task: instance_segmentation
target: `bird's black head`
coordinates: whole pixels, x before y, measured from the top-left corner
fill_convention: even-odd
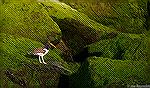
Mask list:
[[[49,44],[45,44],[44,48],[48,49],[51,48]]]

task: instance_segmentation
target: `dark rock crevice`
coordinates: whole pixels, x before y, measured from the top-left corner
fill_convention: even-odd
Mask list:
[[[115,54],[112,58],[113,59],[119,60],[123,60],[123,56],[125,52],[125,50],[124,50],[119,47],[117,47],[117,50]]]
[[[149,31],[150,29],[150,1],[148,1],[147,4],[147,14],[145,15],[146,23],[145,21],[146,30]]]
[[[57,17],[51,17],[59,26],[62,33],[62,38],[64,42],[65,40],[66,45],[70,47],[68,48],[70,48],[78,52],[81,49],[86,45],[93,43],[99,40],[100,39],[100,35],[101,31],[97,31],[94,29],[87,26],[86,26],[80,22],[74,19],[70,18],[60,19],[55,18]]]
[[[73,58],[75,62],[81,62],[81,63],[85,62],[87,58],[93,56],[100,57],[102,54],[102,52],[95,52],[89,53],[88,48],[89,47],[84,47],[86,48],[81,49],[79,53],[73,56]]]
[[[87,60],[85,60],[89,57],[94,56],[100,57],[102,54],[101,52],[97,52],[89,53],[88,48],[89,47],[85,47],[85,46],[93,43],[97,41],[101,38],[100,33],[102,32],[98,31],[97,31],[89,27],[84,25],[78,21],[73,19],[68,18],[62,19],[58,19],[55,17],[51,17],[59,26],[61,30],[62,34],[62,42],[63,40],[64,44],[60,44],[67,46],[69,51],[67,52],[71,52],[71,56],[73,60],[74,61],[80,63],[81,63],[81,65],[78,71],[70,76],[62,74],[61,75],[59,79],[59,88],[74,88],[82,86],[82,87],[91,88],[93,87],[94,83],[91,78],[91,75],[89,69],[89,64]],[[62,53],[66,53],[66,51],[61,50],[64,52]]]
[[[81,51],[77,54],[73,56],[73,60],[76,62],[81,63],[81,65],[78,71],[75,73],[69,76],[67,75],[61,75],[59,81],[59,88],[75,88],[79,87],[82,88],[80,87],[85,88],[93,88],[94,82],[91,78],[91,74],[89,70],[89,62],[87,60],[88,57],[95,56],[99,57],[103,54],[101,52],[97,52],[89,53],[88,51],[88,47],[84,47],[86,48],[81,49]]]
[[[91,74],[89,69],[89,65],[88,61],[86,61],[82,64],[81,65],[78,71],[75,73],[69,76],[65,75],[61,75],[60,77],[59,84],[59,88],[93,88],[94,84],[94,82],[91,78]]]

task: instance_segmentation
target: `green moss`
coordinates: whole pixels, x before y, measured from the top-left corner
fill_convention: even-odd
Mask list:
[[[62,32],[63,38],[65,41],[65,42],[69,47],[69,48],[73,49],[75,54],[82,48],[86,45],[90,44],[97,41],[101,39],[103,39],[103,37],[112,32],[114,32],[114,29],[112,29],[96,22],[92,20],[86,15],[77,11],[78,10],[73,9],[69,6],[63,3],[59,2],[56,2],[48,1],[46,2],[41,2],[41,5],[45,7],[45,9],[48,13],[50,17],[52,17],[54,21],[58,24]]]
[[[96,52],[100,52],[103,54],[99,56],[101,57],[91,57],[88,59],[89,63],[90,64],[89,69],[91,69],[92,78],[94,81],[96,87],[124,87],[128,85],[144,84],[148,84],[150,82],[149,77],[150,76],[148,72],[149,72],[149,56],[148,51],[149,53],[149,47],[148,45],[149,39],[148,37],[144,35],[130,34],[124,33],[120,33],[114,38],[110,39],[102,40],[96,43],[94,43],[88,46],[89,52],[91,53]]]
[[[61,32],[57,24],[51,19],[46,11],[40,4],[36,3],[23,3],[19,2],[17,3],[12,3],[2,4],[1,9],[0,7],[1,15],[0,22],[1,22],[0,26],[1,28],[1,32],[3,33],[15,35],[20,36],[27,38],[29,38],[44,43],[48,40],[49,36],[50,36],[54,33],[56,33],[56,35],[58,38],[57,34],[61,36]]]
[[[145,73],[146,72],[145,67],[146,69],[147,63],[144,61],[139,61],[123,60],[125,61],[119,60],[113,60],[108,58],[98,57],[92,57],[88,59],[90,66],[89,64],[89,68],[91,72],[92,76],[91,78],[93,79],[95,83],[95,87],[101,86],[101,87],[113,85],[113,84],[117,86],[120,85],[120,86],[129,85],[143,84],[147,84],[147,75],[150,75]],[[119,83],[121,84],[118,84]]]
[[[100,37],[110,32],[114,31],[114,30],[100,24],[90,19],[89,18],[89,17],[84,14],[77,11],[64,3],[58,2],[48,1],[50,2],[30,3],[26,3],[28,2],[22,3],[20,2],[16,3],[12,2],[10,3],[6,3],[2,4],[2,8],[0,9],[2,13],[2,18],[0,18],[1,24],[0,22],[1,32],[14,35],[20,36],[34,40],[44,43],[51,38],[49,37],[55,35],[53,36],[57,39],[59,39],[61,35],[61,32],[58,26],[59,24],[59,27],[60,25],[62,31],[69,31],[74,27],[73,31],[77,31],[78,32],[74,34],[76,38],[68,39],[70,36],[62,35],[65,36],[67,38],[66,41],[69,42],[69,46],[73,47],[73,49],[78,46],[79,43],[81,46],[82,47],[90,43],[94,42],[99,39],[100,39]],[[51,18],[52,17],[63,21],[59,22],[55,20],[58,23],[58,25],[53,21]],[[65,24],[63,25],[64,22],[68,22],[68,24]],[[75,46],[71,46],[74,45],[75,43]],[[79,32],[80,34],[77,33]],[[84,42],[82,41],[85,40]],[[75,42],[78,42],[78,44],[77,43]],[[92,38],[92,42],[91,40]]]
[[[25,61],[31,63],[29,62],[33,62],[32,61],[31,57],[30,59],[24,56],[30,51],[34,48],[36,47],[43,46],[41,43],[36,42],[29,39],[23,38],[16,38],[18,37],[14,38],[15,37],[11,36],[5,34],[1,34],[2,42],[3,42],[1,46],[3,47],[1,47],[2,53],[2,59],[1,59],[3,63],[2,63],[4,67],[8,67],[9,69],[9,67],[14,68],[19,66],[21,62]]]
[[[26,80],[29,85],[26,85],[30,87],[31,87],[35,85],[38,86],[42,83],[44,85],[49,87],[54,85],[54,84],[58,85],[56,83],[60,73],[63,74],[69,75],[76,72],[79,67],[79,64],[73,63],[67,63],[62,59],[60,55],[60,51],[56,49],[52,50],[51,51],[50,49],[48,54],[44,56],[44,60],[49,64],[46,65],[40,64],[38,60],[38,57],[30,57],[28,54],[29,52],[38,47],[44,47],[42,46],[44,45],[39,42],[31,40],[26,38],[14,36],[2,33],[1,32],[0,37],[1,43],[0,41],[1,47],[0,45],[1,53],[0,62],[1,66],[0,69],[2,70],[0,73],[1,73],[3,77],[2,78],[0,81],[4,87],[5,83],[6,80],[6,82],[10,81],[6,79],[5,71],[10,69],[10,70],[15,76],[18,80]],[[48,82],[48,80],[52,82],[52,84],[45,84],[42,82]],[[12,87],[17,84],[15,84],[13,81],[14,85],[11,85],[11,83],[6,84],[6,85],[10,85]],[[24,73],[24,76],[20,76],[23,75]]]
[[[108,27],[116,29],[118,31],[132,33],[144,33],[146,30],[145,26],[145,22],[147,18],[144,17],[147,15],[147,9],[146,5],[148,0],[140,1],[142,0],[112,0],[100,1],[96,0],[92,1],[86,0],[78,1],[66,0],[62,0],[62,2],[64,2],[71,6],[73,8],[80,12],[84,13],[85,14],[91,19]]]
[[[58,19],[71,18],[76,20],[84,24],[85,25],[86,25],[96,30],[109,31],[107,32],[114,30],[107,27],[92,20],[87,16],[85,14],[81,13],[74,9],[73,9],[69,6],[63,3],[59,2],[47,2],[43,3],[45,2],[41,3],[44,4],[42,5],[46,7],[45,8],[48,12],[50,16],[53,16],[57,18]]]
[[[28,64],[34,63],[38,63],[38,61],[31,58],[26,57],[26,56],[28,52],[28,51],[32,51],[30,50],[36,47],[40,47],[43,46],[41,43],[24,38],[19,38],[15,36],[12,36],[7,34],[1,33],[0,36],[1,41],[2,39],[1,44],[1,57],[0,61],[1,66],[0,68],[2,69],[1,73],[2,75],[2,79],[0,81],[2,82],[1,86],[4,87],[4,86],[13,87],[19,87],[19,86],[15,84],[11,81],[7,77],[5,74],[5,71],[8,69],[12,69],[14,71],[21,70],[25,73],[19,73],[21,74],[25,74],[27,75],[23,76],[26,78],[31,76],[29,75],[28,75],[26,73],[31,70],[28,69],[24,70],[24,67],[22,63],[30,63]],[[27,81],[31,80],[30,77]],[[23,80],[27,80],[25,79],[21,77]],[[20,75],[17,75],[17,79],[19,76]],[[14,75],[14,72],[13,73]]]
[[[1,35],[2,41],[1,49],[2,51],[1,53],[2,57],[1,61],[4,67],[11,68],[16,68],[21,65],[19,64],[23,62],[29,63],[33,63],[35,64],[39,63],[38,60],[31,58],[27,57],[28,53],[32,51],[32,50],[36,48],[44,46],[40,43],[29,39],[23,38],[18,38],[14,36],[12,36],[5,34],[2,33]],[[74,65],[73,63],[70,63],[70,65],[65,62],[64,61],[60,56],[60,50],[59,52],[56,48],[55,50],[49,50],[49,53],[44,57],[46,61],[53,62],[55,63],[56,62],[61,65],[64,66],[64,67],[69,69],[69,67],[72,68],[74,68]],[[77,64],[75,66],[80,67]],[[72,65],[73,67],[71,67]],[[73,72],[73,69],[72,70]]]
[[[148,53],[148,48],[147,43],[148,45],[147,37],[144,35],[129,34],[125,34],[121,33],[119,34],[114,38],[110,39],[102,40],[96,43],[94,43],[90,45],[88,45],[89,49],[89,52],[101,52],[102,54],[101,56],[103,57],[115,59],[126,60],[144,60],[144,61],[148,60],[147,51]]]
[[[131,29],[130,33],[131,32],[136,30],[137,33],[141,33],[141,31],[145,30],[143,26],[145,18],[139,18],[143,16],[143,12],[140,13],[140,8],[136,8],[136,4],[132,4],[128,7],[134,5],[132,8],[132,14],[127,7],[127,4],[123,4],[122,7],[118,8],[121,4],[114,9],[119,13],[120,18],[113,17],[109,16],[106,18],[107,16],[98,17],[102,24],[98,23],[92,20],[86,15],[78,11],[63,3],[50,1],[46,2],[30,3],[23,0],[20,2],[16,2],[16,0],[12,0],[9,4],[9,0],[0,4],[0,43],[0,73],[2,80],[0,80],[0,84],[4,85],[8,85],[8,87],[19,87],[18,85],[8,79],[5,74],[5,71],[8,70],[12,71],[16,78],[25,80],[28,85],[27,87],[38,87],[42,85],[46,85],[43,87],[56,87],[58,82],[57,82],[60,74],[70,75],[69,78],[71,86],[78,87],[81,85],[84,87],[101,87],[114,85],[124,85],[128,84],[132,85],[139,84],[144,84],[149,83],[149,53],[148,55],[149,47],[147,46],[149,39],[145,35],[135,34],[131,34],[114,32],[114,28],[123,28],[127,28],[127,30]],[[62,30],[63,37],[72,49],[79,50],[85,46],[88,45],[90,53],[97,52],[102,52],[102,55],[99,57],[89,57],[88,62],[84,62],[81,66],[77,63],[65,62],[61,57],[61,52],[57,49],[49,50],[48,54],[44,56],[45,61],[49,63],[46,65],[40,64],[36,57],[28,57],[27,53],[34,49],[34,48],[43,46],[42,42],[43,43],[47,42],[50,38],[50,36],[54,36],[57,40],[61,35]],[[95,39],[100,41],[99,42],[93,43]],[[107,25],[113,28],[107,27],[101,24]],[[91,18],[95,16],[95,15],[90,14]],[[87,12],[91,12],[87,8]],[[125,18],[127,14],[129,17]],[[133,15],[136,18],[132,18]],[[83,84],[80,84],[82,80]],[[137,9],[139,11],[136,13]],[[123,30],[122,32],[127,32]],[[98,18],[96,17],[94,19]]]
[[[2,4],[7,3],[20,3],[24,2],[29,3],[33,3],[34,1],[34,3],[38,1],[36,0],[1,0],[1,2]]]

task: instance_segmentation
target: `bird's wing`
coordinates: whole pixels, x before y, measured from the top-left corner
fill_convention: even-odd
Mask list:
[[[45,48],[36,48],[38,49],[34,49],[33,54],[41,53],[45,53],[47,51],[43,50]]]

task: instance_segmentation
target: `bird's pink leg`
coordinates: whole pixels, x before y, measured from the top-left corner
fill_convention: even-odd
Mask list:
[[[48,64],[44,61],[43,56],[41,56],[42,58],[43,63],[46,64]]]
[[[39,55],[39,62],[42,63],[40,57]]]

